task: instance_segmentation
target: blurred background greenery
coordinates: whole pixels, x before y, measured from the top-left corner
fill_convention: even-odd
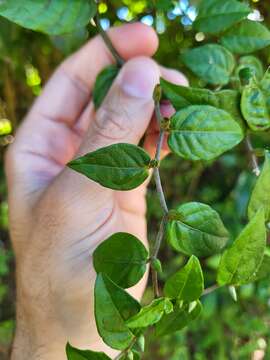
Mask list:
[[[44,84],[62,59],[81,45],[89,37],[95,35],[95,28],[90,25],[87,33],[80,31],[72,35],[49,38],[48,36],[23,29],[1,18],[0,25],[0,146],[1,153],[0,184],[0,359],[7,359],[15,324],[15,305],[14,260],[8,234],[8,216],[7,193],[4,174],[3,157],[8,144],[13,141],[16,129],[34,100],[40,93]],[[254,284],[243,286],[239,289],[238,302],[234,302],[227,290],[221,289],[203,298],[204,310],[202,316],[184,331],[156,343],[150,332],[144,359],[195,360],[213,359],[217,360],[238,359],[270,359],[270,293],[269,278]],[[164,163],[162,169],[163,182],[170,206],[177,206],[181,202],[195,200],[211,204],[221,215],[233,238],[240,231],[246,220],[246,206],[255,176],[251,170],[244,146],[240,145],[236,150],[227,153],[214,162],[208,163],[183,161],[171,155]],[[186,73],[193,85],[204,87],[204,83],[193,77],[181,64],[180,55],[186,48],[204,43],[207,39],[204,34],[193,32],[191,25],[196,16],[196,6],[199,0],[195,1],[184,0],[172,2],[173,6],[167,7],[168,1],[162,0],[156,1],[159,11],[153,11],[151,1],[114,0],[101,2],[99,9],[104,29],[121,23],[138,20],[156,28],[160,38],[160,48],[155,57],[161,64],[180,69]],[[149,239],[155,236],[161,213],[154,189],[151,184],[148,194]],[[165,263],[164,277],[171,273],[185,261],[184,257],[173,253],[165,244],[160,255]],[[270,2],[266,0],[255,0],[250,2],[253,9],[250,19],[263,20],[270,26]],[[217,255],[203,260],[203,264],[207,287],[215,282],[215,272],[219,259]],[[251,139],[257,148],[269,147],[270,133],[263,136],[255,136]],[[268,48],[259,54],[266,68],[270,61],[270,49]]]

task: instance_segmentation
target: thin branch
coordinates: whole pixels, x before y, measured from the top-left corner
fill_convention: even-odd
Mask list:
[[[260,175],[260,169],[258,163],[258,161],[251,142],[250,137],[248,134],[245,139],[245,143],[247,151],[251,161],[253,171],[257,177],[258,176]]]
[[[219,288],[219,285],[215,284],[216,285],[213,285],[205,289],[202,295],[203,296],[207,295],[213,292]]]
[[[159,166],[158,166],[153,169],[154,176],[157,192],[159,198],[160,204],[165,214],[169,213],[168,212],[168,208],[165,197],[160,177],[159,168]],[[157,146],[156,150],[155,159],[159,165],[161,153],[161,152],[164,140],[165,134],[164,130],[160,128],[160,132],[159,137],[157,142]],[[162,124],[163,120],[160,109],[160,104],[156,100],[155,105],[155,111],[157,120],[159,124],[159,126]]]
[[[158,298],[160,295],[158,281],[158,275],[156,270],[154,269],[152,263],[151,265],[151,270],[152,280],[153,290],[155,298]]]
[[[159,165],[161,156],[161,152],[164,140],[165,134],[164,130],[160,127],[163,121],[163,118],[160,110],[159,99],[155,99],[155,110],[156,118],[158,122],[160,129],[159,137],[158,138],[155,156],[156,166],[153,170],[157,193],[162,210],[163,208],[164,215],[160,224],[159,230],[156,239],[152,248],[150,252],[152,281],[154,294],[156,298],[160,296],[158,282],[158,275],[156,270],[154,267],[153,261],[157,258],[161,245],[164,235],[165,226],[167,221],[168,209],[164,193],[162,186],[161,181],[159,170]]]
[[[128,353],[132,348],[135,344],[137,340],[137,337],[135,336],[129,346],[118,355],[115,359],[115,360],[119,360],[123,355],[128,354]]]
[[[159,231],[157,235],[156,241],[153,248],[153,255],[151,255],[155,258],[157,258],[161,245],[164,236],[166,221],[167,223],[167,216],[163,216],[160,226]]]
[[[167,218],[166,214],[162,219],[156,239],[156,240],[151,250],[151,260],[153,260],[157,258],[161,245],[164,235],[165,227],[167,219]],[[156,270],[153,265],[153,262],[151,262],[151,267],[152,281],[153,289],[155,297],[156,298],[160,296],[158,282],[158,275]]]
[[[99,13],[97,12],[96,16],[94,18],[96,26],[103,40],[108,48],[115,59],[117,63],[120,67],[124,64],[124,61],[118,52],[115,48],[108,35],[101,26]]]

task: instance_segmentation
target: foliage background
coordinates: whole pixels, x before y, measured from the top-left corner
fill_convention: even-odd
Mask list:
[[[23,29],[0,18],[0,133],[8,133],[0,137],[1,164],[0,173],[0,359],[7,359],[14,327],[15,290],[14,281],[14,262],[8,234],[8,216],[7,195],[4,172],[3,159],[5,150],[9,143],[13,141],[15,130],[38,94],[57,65],[66,56],[95,33],[95,29],[89,25],[89,35],[81,32],[72,35],[50,38],[44,35]],[[240,287],[238,303],[235,303],[227,291],[221,289],[203,298],[204,310],[202,316],[184,331],[157,343],[150,332],[145,359],[194,360],[214,359],[218,360],[237,359],[270,359],[270,292],[269,279],[267,278],[257,283]],[[254,179],[244,147],[240,145],[236,150],[227,153],[213,163],[193,163],[171,156],[163,163],[162,174],[165,189],[170,207],[177,206],[179,202],[194,200],[209,203],[219,212],[233,236],[239,233],[246,220],[246,208],[248,198]],[[184,70],[192,84],[203,87],[205,85],[185,70],[180,61],[180,54],[188,47],[202,44],[206,39],[192,31],[189,26],[195,14],[197,1],[180,0],[176,1],[174,11],[153,13],[151,9],[151,1],[115,0],[101,3],[100,8],[103,26],[116,25],[126,21],[140,20],[156,28],[160,37],[160,48],[155,57],[161,64]],[[159,204],[151,185],[148,194],[149,239],[153,238],[161,216]],[[163,276],[170,274],[185,261],[184,257],[178,256],[172,261],[173,251],[164,245],[161,255],[166,264]],[[255,11],[252,15],[262,17],[270,28],[270,4],[268,0],[255,0],[250,2]],[[207,286],[213,284],[215,271],[219,258],[215,256],[203,262]],[[256,147],[268,147],[270,136],[268,132],[263,138],[254,136],[253,141]],[[268,48],[259,54],[266,66],[270,63],[270,49]],[[11,122],[12,133],[8,134]],[[8,118],[10,123],[3,121]],[[166,2],[161,0],[160,5]]]

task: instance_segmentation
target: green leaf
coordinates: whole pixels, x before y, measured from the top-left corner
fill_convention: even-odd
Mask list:
[[[202,305],[198,300],[195,307],[189,312],[189,306],[178,307],[171,313],[167,315],[164,315],[160,322],[156,326],[156,334],[158,337],[168,335],[177,331],[181,330],[198,317],[202,310]]]
[[[260,86],[260,87],[264,93],[266,98],[266,102],[269,113],[270,111],[270,70],[268,69],[264,75],[262,79],[259,84]]]
[[[139,303],[121,288],[112,282],[106,275],[98,274],[95,285],[95,316],[98,333],[106,344],[114,349],[120,350],[124,350],[131,344],[134,339],[134,335],[125,324],[125,321],[139,312],[140,308]]]
[[[66,346],[66,351],[67,359],[70,360],[108,360],[112,359],[108,357],[105,353],[101,352],[96,352],[88,350],[82,350],[72,347],[68,342]]]
[[[237,54],[247,54],[252,53],[270,45],[270,33],[268,29],[263,25],[255,21],[245,20],[240,23],[234,26],[224,34],[221,40],[222,45],[231,51]]]
[[[139,313],[135,315],[131,318],[126,321],[126,325],[130,328],[142,328],[147,327],[153,325],[159,321],[161,321],[160,320],[164,314],[168,314],[173,311],[173,305],[169,299],[165,298],[159,298],[154,300],[151,304],[142,308]]]
[[[214,92],[208,89],[196,88],[182,86],[173,84],[161,78],[160,82],[163,92],[166,97],[172,104],[176,110],[180,110],[185,107],[192,105],[209,105],[226,111],[231,114],[233,118],[243,126],[243,120],[239,105],[240,101],[240,93],[235,90],[223,90]]]
[[[137,283],[143,276],[146,270],[146,266],[148,257],[148,252],[142,242],[134,236],[130,234],[121,232],[112,235],[98,246],[93,253],[93,262],[96,272],[105,274],[120,287],[127,288],[131,287]]]
[[[207,33],[212,33],[214,34],[225,30],[229,28],[236,23],[247,17],[251,10],[248,5],[235,0],[204,0],[200,3],[198,11],[198,15],[194,23],[194,28],[199,31]]]
[[[164,289],[165,296],[171,298],[191,302],[198,299],[203,292],[204,288],[204,281],[203,274],[199,260],[195,256],[191,256],[188,262],[184,267],[174,274],[166,281]]]
[[[242,69],[247,68],[251,69],[252,72],[254,76],[257,80],[261,80],[262,79],[264,74],[263,65],[261,61],[256,57],[251,55],[246,55],[248,56],[242,56],[239,60],[239,64],[237,68],[236,69],[236,75],[239,76],[239,73]]]
[[[96,109],[99,108],[107,94],[114,80],[117,76],[119,72],[119,67],[115,65],[110,65],[101,71],[99,75],[97,76],[93,92],[93,101]]]
[[[172,151],[183,158],[195,161],[200,160],[211,160],[215,158],[239,144],[243,138],[243,131],[237,122],[233,120],[230,114],[226,111],[205,105],[198,106],[191,106],[179,111],[171,118],[170,125],[170,132],[168,140],[168,145]]]
[[[232,245],[232,246],[225,251],[222,256],[218,270],[218,275],[217,280],[220,285],[241,285],[247,283],[259,267],[262,261],[266,244],[266,234],[264,210],[260,209],[250,222],[244,229]]]
[[[0,3],[0,15],[26,28],[46,33],[52,35],[57,35],[70,33],[87,25],[92,17],[96,14],[97,8],[94,0],[84,1],[86,0],[60,0],[41,1],[29,0],[2,0]]]
[[[265,254],[261,263],[259,267],[256,272],[252,275],[248,282],[253,282],[258,281],[267,277],[269,277],[270,273],[270,255],[266,254]]]
[[[86,27],[82,27],[77,29],[71,33],[67,34],[51,36],[51,40],[55,47],[61,51],[64,55],[68,55],[74,52],[80,48],[87,40],[89,36],[88,32]]]
[[[153,0],[155,1],[151,0],[153,1],[154,8],[160,11],[167,11],[173,8],[174,4],[173,0]]]
[[[250,220],[254,217],[258,210],[262,207],[264,207],[265,215],[266,222],[270,221],[270,153],[266,151],[265,156],[265,160],[263,168],[261,173],[256,183],[252,193],[248,207],[248,216]]]
[[[225,85],[229,82],[231,74],[233,70],[235,65],[235,61],[233,55],[225,48],[219,45],[215,44],[208,44],[200,47],[189,50],[182,55],[182,59],[185,65],[195,74],[206,82],[211,84],[218,85]]]
[[[149,155],[141,148],[132,144],[118,143],[97,150],[93,152],[72,161],[67,165],[72,169],[84,175],[105,187],[117,190],[130,190],[135,188],[142,184],[146,180],[149,175],[149,170],[151,159]]]
[[[264,131],[270,128],[270,109],[268,106],[268,95],[253,79],[249,85],[245,86],[242,93],[241,104],[241,110],[244,118],[247,122],[249,127],[254,131]]]
[[[141,360],[142,359],[141,355],[138,351],[134,350],[133,351],[133,360]]]
[[[218,252],[224,247],[229,237],[229,234],[224,225],[218,213],[208,205],[196,202],[191,202],[179,206],[170,219],[167,225],[167,234],[169,242],[174,249],[188,255],[203,256],[208,256]]]

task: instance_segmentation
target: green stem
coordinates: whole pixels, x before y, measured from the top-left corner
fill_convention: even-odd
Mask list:
[[[95,23],[100,34],[107,47],[108,48],[115,59],[119,67],[121,67],[124,63],[124,61],[118,52],[115,48],[108,35],[104,30],[101,25],[100,22],[100,17],[98,11],[95,17],[94,16]]]

